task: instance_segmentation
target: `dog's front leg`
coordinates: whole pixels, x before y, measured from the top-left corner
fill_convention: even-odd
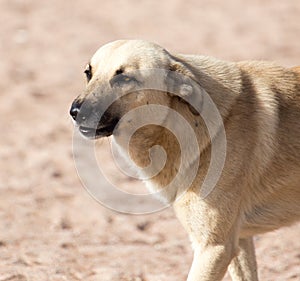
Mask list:
[[[242,239],[239,240],[239,252],[237,256],[231,261],[229,268],[230,275],[233,281],[258,281],[256,261],[254,248],[253,241],[252,237],[248,238]]]
[[[191,269],[190,270],[187,281],[220,281],[224,276],[226,272],[228,266],[235,254],[234,247],[233,248],[230,242],[226,245],[210,245],[203,247],[199,245],[194,245],[194,257]]]

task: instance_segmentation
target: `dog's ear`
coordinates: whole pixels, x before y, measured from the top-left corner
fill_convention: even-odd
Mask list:
[[[195,115],[199,115],[201,111],[202,107],[203,99],[203,90],[197,82],[197,80],[195,76],[189,68],[181,62],[177,61],[172,61],[169,67],[166,80],[167,89],[170,96],[177,97],[181,98],[182,102],[186,103],[190,111]]]

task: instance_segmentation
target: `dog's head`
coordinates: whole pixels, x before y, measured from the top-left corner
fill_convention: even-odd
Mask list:
[[[187,104],[185,100],[190,97],[199,105],[201,102],[201,91],[200,86],[196,83],[192,73],[184,63],[168,53],[165,49],[155,44],[140,40],[120,40],[105,45],[98,50],[94,55],[84,71],[87,81],[87,86],[83,94],[79,95],[73,103],[70,112],[80,131],[83,135],[89,138],[99,138],[113,134],[115,127],[122,127],[120,123],[122,116],[134,109],[140,107],[154,104],[168,107],[172,107],[172,102],[176,99],[193,113],[197,114],[195,108]]]

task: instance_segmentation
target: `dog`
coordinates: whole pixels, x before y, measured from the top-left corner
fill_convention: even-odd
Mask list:
[[[147,185],[153,190],[162,190],[172,181],[182,163],[184,173],[189,171],[195,161],[199,160],[195,176],[185,192],[179,193],[177,189],[168,189],[161,195],[166,202],[171,202],[178,218],[188,233],[194,250],[194,256],[191,268],[187,278],[188,281],[220,281],[228,269],[233,281],[258,281],[253,236],[295,223],[300,217],[300,67],[285,68],[269,62],[257,61],[227,62],[208,57],[195,55],[173,55],[159,45],[141,40],[120,40],[104,45],[94,54],[85,71],[87,82],[86,90],[74,100],[70,112],[80,132],[86,137],[93,139],[111,136],[122,151],[129,150],[130,158],[140,167],[146,167],[150,165],[149,149],[155,145],[161,145],[167,154],[166,163],[160,171],[147,180]],[[168,111],[162,114],[162,125],[152,124],[138,128],[132,136],[127,148],[123,137],[131,120],[121,121],[124,114],[142,106],[146,108],[152,105],[163,106],[175,111],[185,118],[197,138],[198,152],[181,159],[180,146],[176,137],[163,125],[177,122],[169,116]],[[223,168],[213,189],[205,196],[201,195],[203,183],[211,161],[213,143],[218,143],[223,127],[226,138],[226,155]],[[211,134],[203,117],[203,112],[210,115],[209,98],[217,108],[222,122],[215,125],[215,132]],[[159,69],[158,74],[147,70]],[[145,114],[151,118],[151,109]],[[179,132],[184,134],[184,128],[180,127]],[[183,173],[178,181],[185,179]],[[213,116],[207,118],[213,123]],[[143,87],[150,82],[151,87]],[[191,98],[192,103],[188,102],[187,97]]]

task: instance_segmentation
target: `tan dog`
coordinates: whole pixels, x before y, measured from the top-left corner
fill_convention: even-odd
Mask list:
[[[123,150],[122,134],[126,125],[118,121],[125,113],[140,106],[155,104],[167,106],[179,113],[189,122],[197,137],[201,157],[196,176],[188,190],[181,196],[177,196],[177,192],[163,194],[166,200],[174,201],[174,208],[179,219],[189,234],[194,248],[194,259],[187,281],[217,281],[222,279],[228,267],[233,280],[238,281],[258,281],[252,236],[292,224],[300,219],[300,67],[288,69],[266,62],[249,62],[229,63],[202,56],[182,55],[172,55],[159,46],[145,41],[132,40],[112,42],[99,49],[93,57],[85,72],[88,80],[86,91],[73,102],[71,113],[83,135],[92,138],[112,135],[116,142]],[[176,174],[180,165],[180,147],[174,135],[164,128],[163,126],[150,125],[139,129],[132,137],[129,148],[132,159],[142,168],[150,164],[148,149],[157,144],[163,146],[168,157],[165,165],[161,172],[149,180],[148,185],[153,189],[159,190],[164,188]],[[227,143],[225,164],[218,182],[210,194],[204,198],[200,197],[201,187],[210,163],[212,141],[202,118],[195,108],[183,100],[183,95],[194,96],[193,100],[200,103],[204,111],[206,107],[206,100],[201,96],[204,91],[208,93],[220,112],[225,130]],[[152,79],[163,87],[166,76],[160,75],[154,78],[140,70],[159,69],[184,75],[187,79],[177,80],[173,87],[188,86],[184,94],[176,96],[168,91],[169,85],[163,90],[148,90],[134,91],[134,87]],[[104,106],[114,93],[114,89],[118,91],[126,91],[130,93],[117,99],[108,109]],[[195,159],[184,159],[185,170],[189,169]],[[217,131],[213,141],[217,141],[219,136]],[[99,112],[104,114],[99,122]],[[168,113],[164,120],[168,123]],[[83,101],[88,105],[83,108]]]

